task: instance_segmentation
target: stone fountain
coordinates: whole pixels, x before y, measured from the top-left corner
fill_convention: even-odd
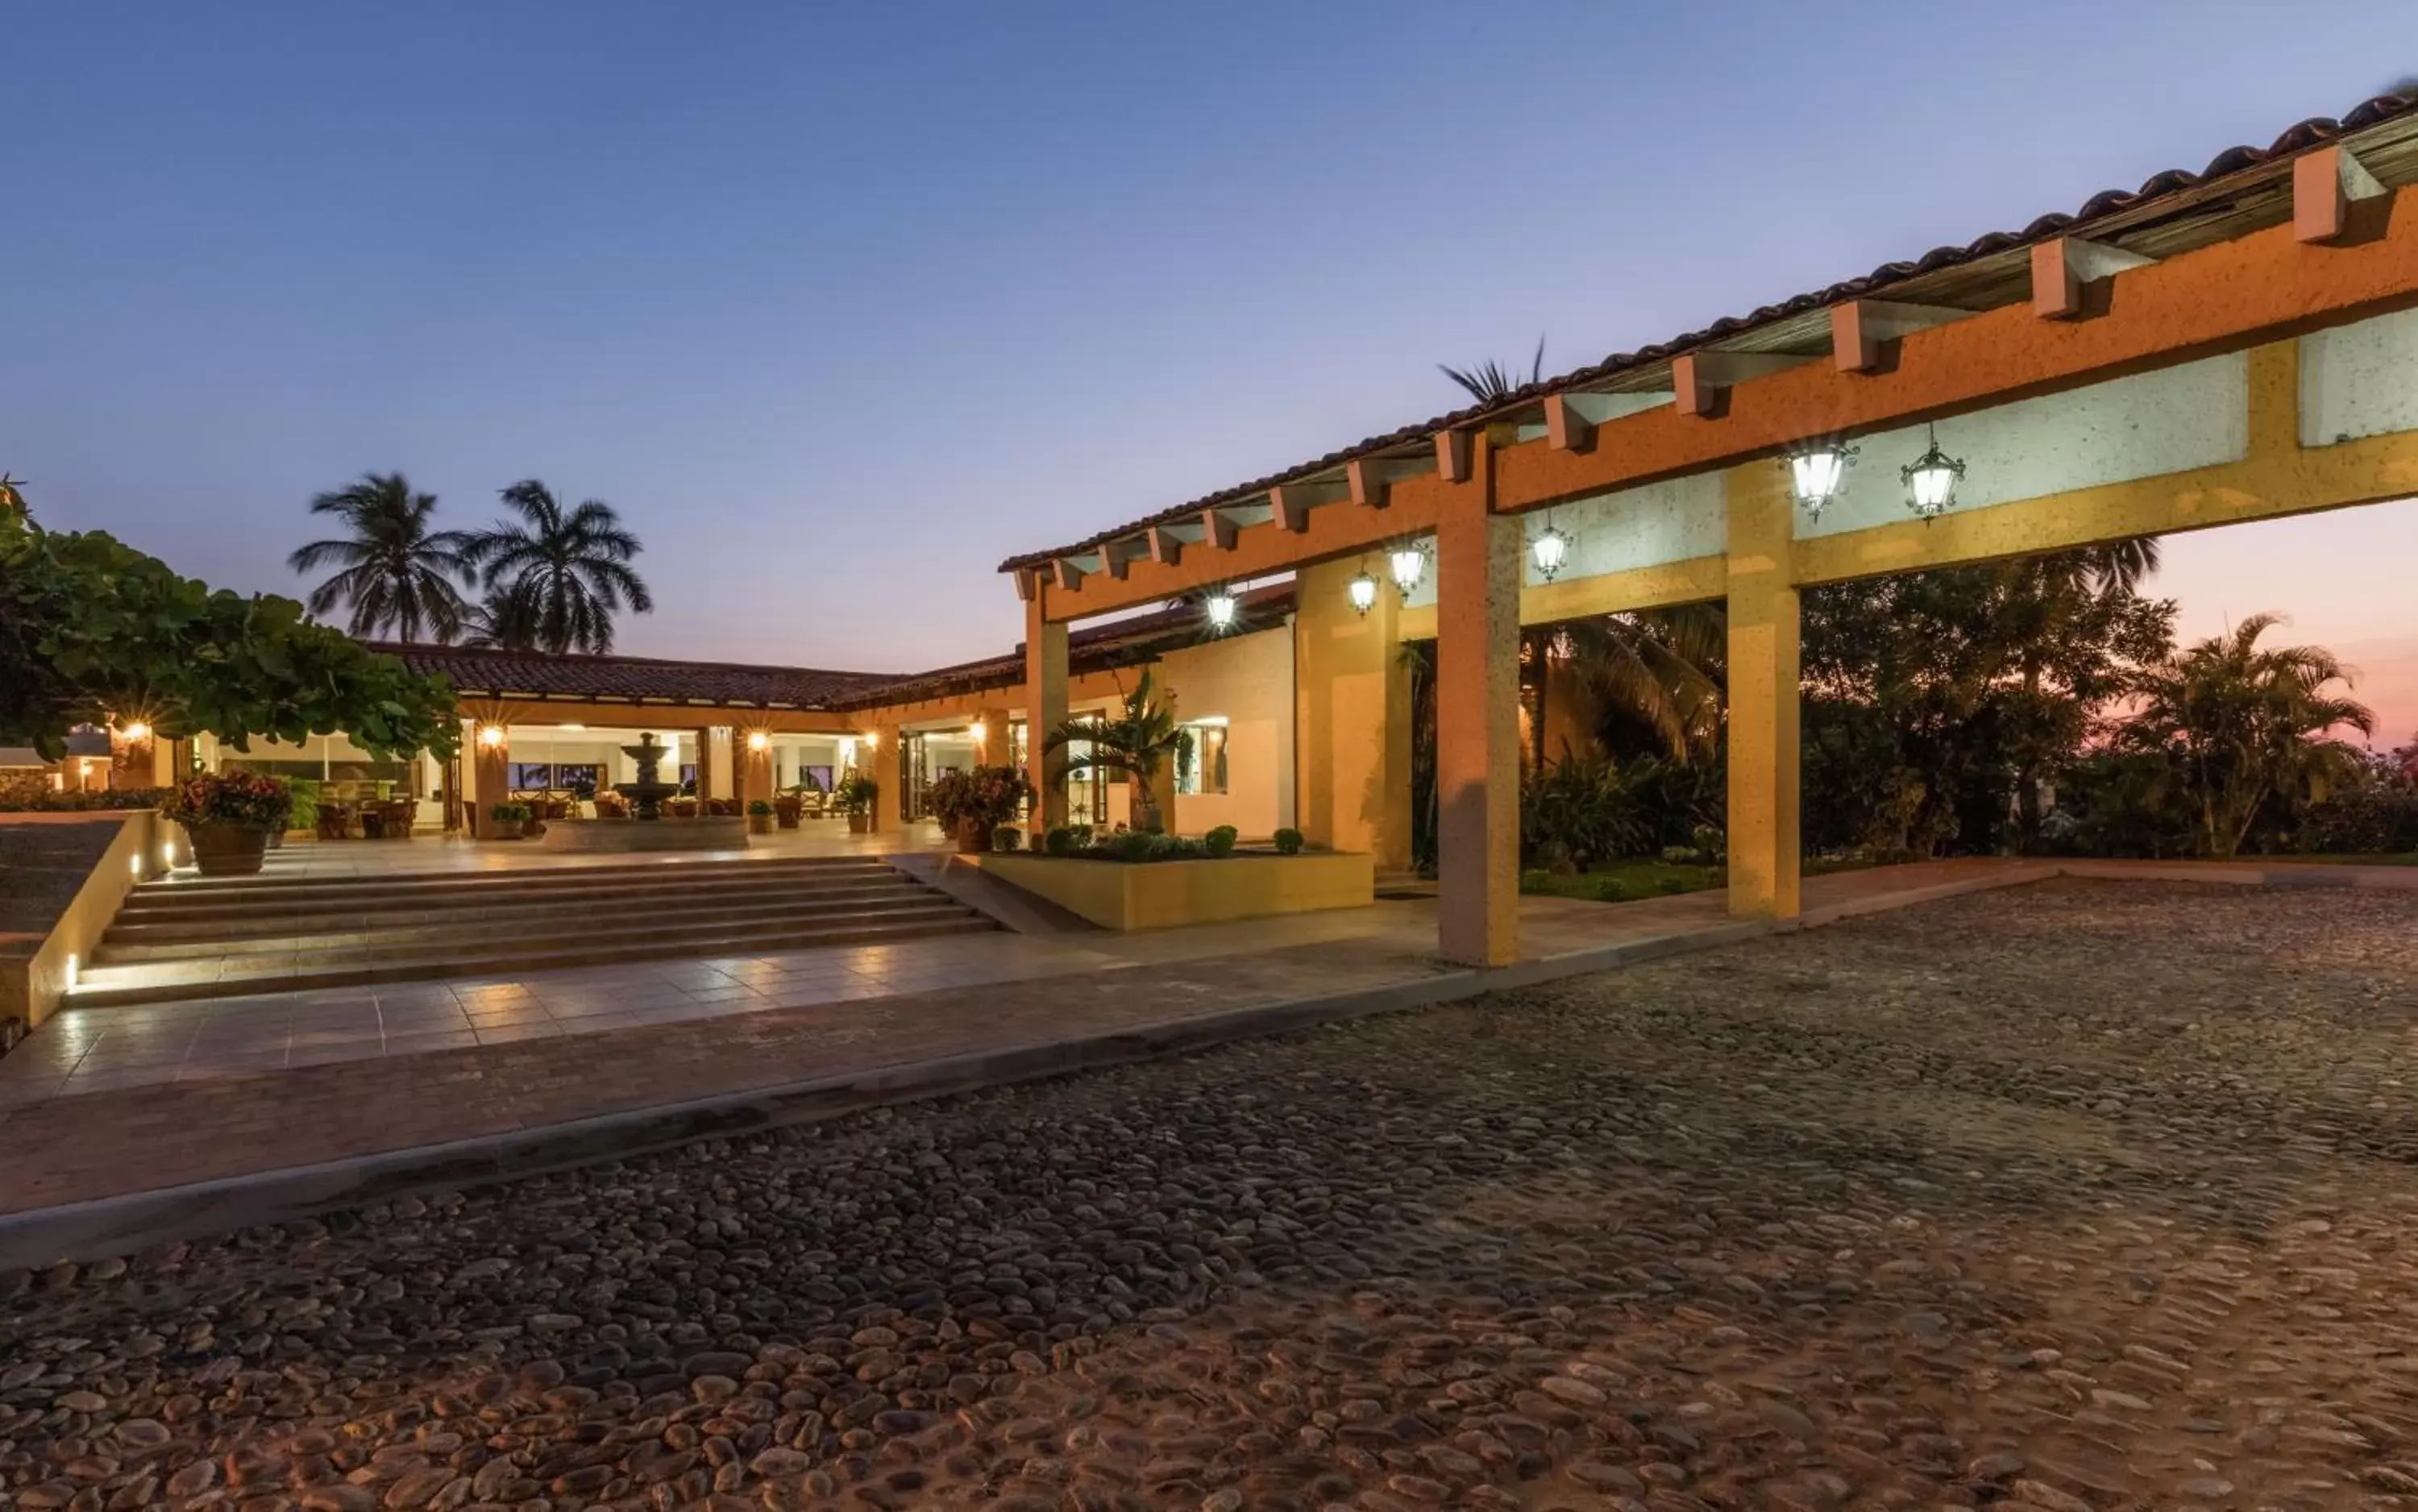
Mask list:
[[[637,745],[621,747],[622,752],[634,759],[638,774],[637,781],[614,785],[615,791],[632,800],[635,805],[635,817],[645,822],[661,819],[661,800],[678,792],[678,784],[662,782],[657,775],[660,761],[667,750],[651,732],[645,732]]]

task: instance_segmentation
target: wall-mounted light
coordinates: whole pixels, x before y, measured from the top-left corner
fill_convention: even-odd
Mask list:
[[[1416,590],[1423,580],[1427,563],[1427,553],[1417,543],[1393,548],[1388,555],[1389,573],[1399,590],[1406,596]]]
[[[1379,591],[1379,582],[1363,568],[1348,584],[1349,602],[1358,614],[1366,616],[1375,604]]]
[[[1565,564],[1572,542],[1572,538],[1553,526],[1549,521],[1544,529],[1529,542],[1531,557],[1538,574],[1547,582],[1553,581]]]
[[[861,738],[868,751],[877,748],[879,744],[879,732],[867,731]]]
[[[128,743],[138,743],[150,740],[152,733],[151,726],[145,722],[138,720],[127,725],[120,733]]]
[[[479,727],[477,740],[482,748],[494,749],[503,746],[506,737],[506,730],[501,725],[486,724]]]
[[[1210,591],[1204,601],[1204,609],[1209,628],[1216,633],[1223,633],[1233,628],[1239,610],[1239,602],[1230,588],[1220,587]]]
[[[1906,507],[1917,516],[1928,522],[1953,507],[1956,489],[1967,469],[1963,459],[1950,457],[1938,447],[1935,427],[1931,427],[1929,447],[1921,456],[1902,469],[1902,479],[1907,488]]]
[[[753,753],[761,753],[769,749],[771,744],[769,734],[761,729],[749,732],[747,739],[747,748]]]
[[[987,726],[984,721],[974,720],[969,726],[969,733],[972,740],[979,744],[987,740]]]
[[[132,877],[139,880],[144,873],[144,856],[139,849],[130,854],[130,867]]]
[[[1859,448],[1830,441],[1810,442],[1784,456],[1795,501],[1813,518],[1818,519],[1824,509],[1836,499],[1843,488],[1845,472],[1858,455]]]

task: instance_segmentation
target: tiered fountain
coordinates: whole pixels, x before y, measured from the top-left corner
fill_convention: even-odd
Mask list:
[[[661,800],[678,792],[678,785],[661,781],[657,774],[659,764],[666,750],[651,732],[645,732],[637,745],[621,747],[623,754],[634,758],[639,775],[635,782],[614,785],[614,790],[634,802],[635,819],[643,821],[655,821],[661,818]]]
[[[659,778],[659,765],[669,750],[648,731],[637,745],[620,748],[636,763],[637,781],[613,785],[613,790],[631,800],[635,813],[632,819],[599,819],[549,823],[543,841],[549,848],[588,852],[620,853],[679,850],[736,850],[747,848],[746,819],[738,816],[665,817],[662,801],[678,793],[678,785]]]

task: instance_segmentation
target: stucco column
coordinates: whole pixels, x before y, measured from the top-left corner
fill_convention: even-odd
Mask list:
[[[1727,472],[1727,832],[1729,908],[1733,917],[1790,920],[1800,912],[1800,817],[1799,603],[1794,581],[1792,506],[1783,467],[1763,460]]]
[[[1472,481],[1450,489],[1440,512],[1437,535],[1437,725],[1440,952],[1450,961],[1479,966],[1506,966],[1517,959],[1520,752],[1518,685],[1519,606],[1523,532],[1520,521],[1492,512],[1492,450],[1483,436],[1476,441]]]
[[[1011,710],[1002,707],[980,709],[974,718],[982,732],[975,743],[976,765],[994,766],[1009,764],[1011,746]]]
[[[895,725],[880,725],[873,733],[875,744],[865,756],[870,773],[879,786],[875,812],[875,831],[885,833],[903,830],[905,823],[903,817],[905,780],[904,749],[901,727]]]
[[[740,790],[733,751],[733,728],[727,725],[713,726],[706,732],[706,756],[703,765],[712,771],[712,796],[727,799],[737,797]]]
[[[770,733],[760,728],[738,731],[736,757],[739,767],[739,789],[742,804],[759,801],[771,802],[774,793],[775,778],[773,769],[774,755]]]
[[[694,745],[692,762],[696,769],[696,797],[698,802],[698,813],[702,815],[708,812],[706,805],[714,793],[712,759],[712,731],[710,727],[700,726],[686,732]]]
[[[1294,824],[1312,847],[1373,854],[1379,871],[1406,871],[1412,863],[1411,682],[1400,638],[1400,596],[1390,584],[1381,584],[1376,601],[1365,617],[1351,606],[1348,585],[1364,568],[1358,557],[1304,567],[1297,572],[1293,644],[1295,662]],[[1373,557],[1368,571],[1381,571]]]
[[[1064,763],[1064,751],[1044,752],[1044,741],[1068,716],[1068,633],[1065,623],[1046,620],[1042,599],[1045,589],[1037,588],[1026,606],[1025,657],[1026,661],[1025,702],[1033,782],[1039,793],[1034,818],[1043,831],[1066,824],[1068,799],[1061,780]]]
[[[493,833],[494,822],[487,814],[491,806],[509,802],[510,742],[508,729],[503,725],[481,724],[474,728],[471,746],[472,786],[470,803],[473,834],[482,838]],[[502,738],[489,741],[490,733]]]

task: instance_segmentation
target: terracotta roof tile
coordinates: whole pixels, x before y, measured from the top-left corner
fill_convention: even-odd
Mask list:
[[[892,680],[890,675],[769,665],[681,661],[612,655],[583,655],[374,642],[371,648],[396,656],[416,673],[444,676],[459,693],[473,696],[543,696],[605,701],[663,701],[751,707],[821,708],[840,694]]]

